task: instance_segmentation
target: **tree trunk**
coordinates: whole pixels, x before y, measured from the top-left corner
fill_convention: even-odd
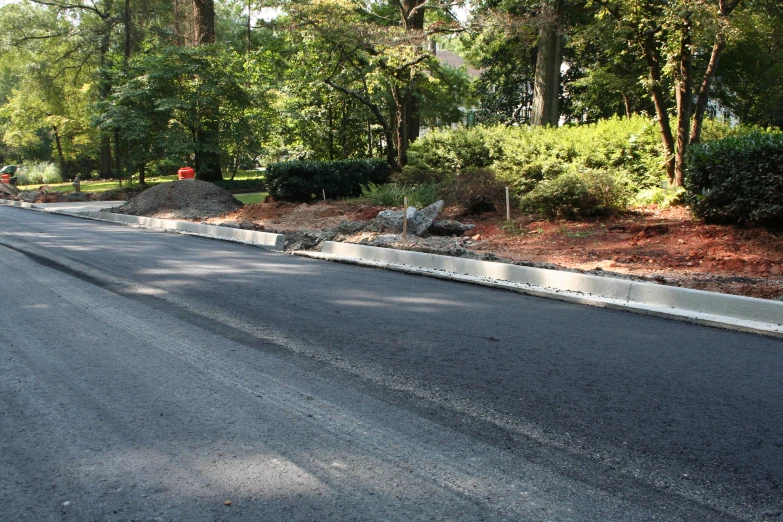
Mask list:
[[[143,186],[146,182],[146,164],[142,162],[139,168],[139,184]]]
[[[132,53],[132,36],[131,17],[130,0],[125,0],[125,8],[123,17],[125,38],[124,45],[124,65],[127,66]]]
[[[200,127],[196,132],[196,178],[205,181],[222,181],[221,160],[221,152],[219,144],[220,124],[218,107],[210,105],[203,105],[199,112]],[[215,28],[215,12],[213,0],[193,0],[194,14],[195,45],[207,45],[215,43],[216,39]]]
[[[108,72],[109,66],[107,58],[110,50],[110,32],[107,27],[105,34],[102,37],[99,51],[100,53],[99,63],[100,73],[98,93],[99,99],[103,101],[107,99],[111,90],[111,82]],[[108,179],[112,178],[112,163],[111,138],[108,133],[102,131],[99,154],[99,178]]]
[[[120,159],[120,137],[119,128],[115,127],[114,130],[115,157],[115,165],[117,177],[120,187],[122,184],[122,173]]]
[[[726,36],[722,33],[717,35],[712,51],[710,59],[701,84],[697,99],[691,131],[691,143],[700,143],[702,125],[708,102],[712,83],[715,77],[720,57],[726,45]]]
[[[213,44],[216,41],[215,26],[215,17],[214,0],[193,0],[194,12],[194,17],[195,45]]]
[[[629,96],[625,95],[622,96],[623,100],[625,109],[626,117],[631,120],[632,115],[632,111]]]
[[[58,126],[53,126],[54,135],[61,173],[63,179],[69,179],[68,165],[64,158],[64,154],[62,149],[61,140],[58,130]]]
[[[651,83],[651,96],[655,106],[665,157],[665,163],[669,182],[673,185],[675,178],[675,143],[671,128],[669,116],[666,107],[662,84],[660,51],[655,40],[655,35],[654,31],[649,31],[642,37],[642,46],[649,71]]]
[[[535,126],[558,125],[559,121],[560,68],[562,60],[562,20],[563,0],[542,0],[541,13],[542,20],[539,30],[539,37],[535,71],[535,81],[532,111],[530,121]]]
[[[425,9],[421,7],[425,4],[425,0],[404,0],[403,4],[406,11],[404,18],[404,24],[407,32],[422,32],[421,49],[423,52],[426,46],[426,42],[423,37],[423,33],[425,21]],[[419,101],[414,90],[405,115],[406,119],[407,135],[407,139],[408,143],[414,142],[418,138],[420,134],[421,123]]]
[[[682,186],[684,181],[685,157],[690,140],[690,122],[692,103],[692,41],[690,20],[686,20],[681,29],[681,34],[679,58],[679,68],[676,87],[677,107],[677,145],[675,161],[675,175],[671,185],[676,186]]]
[[[395,103],[396,110],[395,115],[395,143],[397,151],[397,164],[400,169],[407,164],[408,136],[408,129],[407,129],[409,105],[411,96],[410,90],[403,92],[396,86],[392,88],[392,93]]]

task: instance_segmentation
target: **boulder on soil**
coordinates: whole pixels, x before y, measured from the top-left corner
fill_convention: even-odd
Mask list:
[[[168,219],[194,219],[215,217],[240,209],[244,205],[227,191],[211,183],[199,180],[184,180],[159,184],[143,192],[129,200],[123,205],[113,208],[112,212],[123,214]]]
[[[443,208],[444,202],[440,200],[418,211],[415,207],[407,207],[408,233],[419,236],[425,233],[432,224],[440,210]],[[402,232],[403,226],[403,211],[383,210],[378,215],[377,219],[385,230],[397,232]]]
[[[451,220],[435,220],[429,228],[428,231],[431,235],[440,236],[460,236],[476,226],[472,224],[464,224],[460,222]]]

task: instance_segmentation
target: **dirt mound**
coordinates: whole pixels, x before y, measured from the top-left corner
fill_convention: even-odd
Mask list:
[[[6,183],[0,183],[0,198],[10,198],[14,196],[19,193],[19,190],[14,186],[10,184]]]
[[[134,197],[121,206],[114,208],[112,212],[130,215],[170,219],[202,219],[222,215],[240,208],[244,205],[227,191],[211,183],[198,180],[184,180],[157,185]]]

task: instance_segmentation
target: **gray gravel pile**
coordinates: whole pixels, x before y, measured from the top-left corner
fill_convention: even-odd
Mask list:
[[[112,212],[123,214],[168,219],[195,219],[219,216],[240,208],[244,205],[227,191],[211,183],[198,180],[185,180],[157,185],[134,197],[121,206],[114,208]]]
[[[6,183],[0,183],[0,198],[11,198],[18,194],[19,190],[14,186],[10,184]]]

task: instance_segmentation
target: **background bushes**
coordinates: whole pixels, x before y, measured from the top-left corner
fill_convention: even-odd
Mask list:
[[[270,195],[279,200],[290,201],[307,201],[320,197],[324,189],[328,198],[354,197],[361,194],[362,185],[387,183],[391,173],[389,165],[382,159],[361,159],[359,160],[344,160],[327,162],[315,161],[294,161],[275,163],[267,167],[266,174],[267,187]]]
[[[521,196],[531,191],[542,181],[555,179],[568,172],[583,172],[599,170],[610,172],[616,177],[625,179],[636,190],[659,186],[665,175],[659,135],[654,119],[641,116],[629,118],[613,118],[588,125],[553,127],[513,127],[501,126],[464,128],[432,131],[412,145],[409,155],[417,169],[444,170],[454,171],[471,167],[491,169],[500,181],[510,186],[517,195]],[[714,133],[720,133],[722,129],[715,129]]]
[[[686,199],[691,205],[695,215],[713,223],[733,223],[748,226],[762,225],[773,226],[783,226],[783,133],[757,131],[746,134],[734,136],[694,146],[689,149],[685,184],[687,191]]]
[[[17,170],[17,185],[38,185],[59,183],[63,183],[62,175],[58,166],[52,162],[27,162]]]
[[[621,179],[600,169],[580,172],[574,171],[565,173],[551,180],[546,180],[537,185],[534,189],[522,198],[521,209],[540,213],[549,218],[564,218],[571,219],[584,216],[596,216],[621,212],[627,209],[632,193],[627,184]]]

